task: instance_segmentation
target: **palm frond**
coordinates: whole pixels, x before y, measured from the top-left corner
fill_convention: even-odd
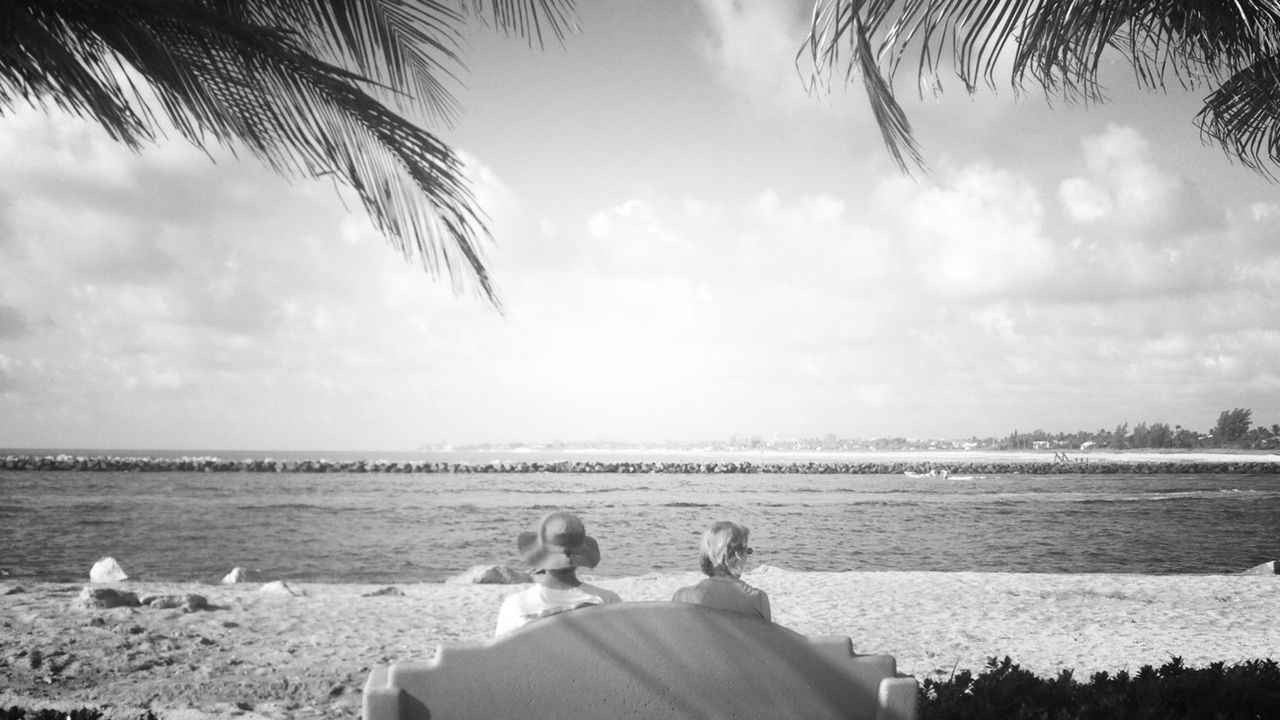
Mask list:
[[[385,0],[283,0],[246,2],[242,0],[204,0],[211,8],[254,26],[288,29],[313,56],[343,67],[349,67],[379,89],[384,98],[403,108],[422,110],[428,119],[449,125],[456,121],[461,109],[447,87],[459,81],[455,68],[463,68],[460,27],[465,19],[459,9],[439,2],[389,2]]]
[[[856,38],[855,49],[865,89],[871,101],[873,113],[877,123],[891,140],[888,146],[892,157],[898,166],[905,169],[907,165],[903,155],[904,151],[917,167],[927,167],[912,134],[911,126],[903,110],[894,97],[891,88],[877,69],[875,58],[870,49],[870,40],[859,19],[855,15],[853,33]]]
[[[1272,56],[1241,70],[1206,98],[1204,108],[1196,115],[1196,121],[1203,132],[1246,166],[1275,180],[1274,166],[1280,166],[1280,97],[1280,56]]]
[[[446,87],[461,64],[459,48],[466,6],[424,1],[388,0],[10,0],[0,5],[0,113],[21,100],[37,106],[53,105],[101,124],[112,137],[135,148],[154,140],[161,127],[156,112],[199,148],[213,142],[243,148],[282,175],[312,177],[332,174],[353,189],[378,227],[406,258],[417,258],[432,275],[447,273],[459,292],[471,276],[479,293],[501,307],[484,263],[480,241],[490,238],[457,156],[442,140],[385,105],[382,96],[418,101],[436,120],[450,121],[457,108]],[[571,0],[492,0],[496,23],[508,31],[540,33],[543,15],[560,38],[573,8]],[[133,86],[135,77],[146,84],[146,92]]]
[[[800,53],[812,62],[811,87],[827,86],[841,64],[840,50],[846,43],[856,51],[843,61],[845,83],[860,72],[887,147],[905,171],[903,147],[910,156],[916,145],[892,92],[893,79],[907,53],[918,52],[917,79],[940,92],[939,71],[951,70],[971,95],[981,83],[995,88],[1001,57],[1011,58],[1009,83],[1020,92],[1029,79],[1049,93],[1071,100],[1098,101],[1106,99],[1097,77],[1105,54],[1114,51],[1130,61],[1139,87],[1163,90],[1167,79],[1176,79],[1185,89],[1224,83],[1209,99],[1199,118],[1204,133],[1256,170],[1265,157],[1275,162],[1274,151],[1265,148],[1280,126],[1280,115],[1270,100],[1277,91],[1270,60],[1280,53],[1280,2],[1274,0],[846,0],[817,0],[808,37]],[[875,37],[881,38],[872,63],[864,51]]]
[[[578,29],[575,19],[573,0],[487,0],[469,0],[471,12],[483,18],[491,18],[496,27],[509,35],[514,34],[528,39],[531,46],[535,39],[539,47],[546,46],[542,26],[544,22],[558,43],[563,43],[567,33]],[[465,13],[468,4],[468,0],[459,0]]]

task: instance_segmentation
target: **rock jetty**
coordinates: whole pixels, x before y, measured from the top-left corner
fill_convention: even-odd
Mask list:
[[[337,461],[325,459],[281,460],[268,458],[228,459],[213,457],[43,456],[23,455],[0,455],[0,470],[19,471],[152,472],[266,473],[489,473],[732,474],[884,474],[924,473],[939,463],[857,461],[625,461],[609,462],[581,460],[471,463],[434,461],[350,460]],[[1227,461],[1205,461],[1183,460],[1171,455],[1170,460],[1068,460],[958,461],[945,463],[952,476],[980,476],[1010,474],[1280,474],[1280,462],[1250,459],[1247,455]]]

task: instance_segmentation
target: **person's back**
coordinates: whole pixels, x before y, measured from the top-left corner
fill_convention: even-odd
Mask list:
[[[719,575],[705,579],[696,585],[678,589],[673,597],[673,601],[698,604],[760,617],[766,620],[771,620],[771,611],[767,594],[735,577]]]
[[[748,545],[749,529],[732,522],[717,522],[703,536],[700,551],[700,568],[708,577],[699,584],[678,589],[672,599],[677,602],[688,602],[759,617],[771,622],[771,607],[767,594],[741,580],[740,575],[752,550]]]
[[[620,597],[612,591],[585,583],[576,585],[546,584],[566,581],[559,580],[549,571],[533,574],[536,585],[504,599],[499,611],[495,636],[500,636],[537,619],[576,609],[621,601]]]
[[[533,586],[504,599],[499,612],[494,636],[501,636],[537,619],[589,606],[621,602],[621,598],[612,591],[582,582],[576,576],[577,567],[595,567],[601,558],[596,540],[585,534],[585,528],[580,519],[568,513],[552,512],[543,517],[538,533],[524,532],[518,537],[517,546],[521,554],[532,567]]]

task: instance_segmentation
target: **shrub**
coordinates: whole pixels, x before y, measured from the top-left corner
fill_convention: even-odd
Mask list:
[[[0,707],[0,720],[101,720],[103,713],[101,709],[88,707],[65,711],[48,708],[32,710],[16,706],[6,708]],[[158,720],[153,712],[149,711],[139,716],[139,720]]]
[[[1077,682],[1068,670],[1051,679],[1039,678],[1006,658],[990,658],[984,671],[976,676],[965,670],[944,681],[925,679],[919,703],[919,720],[1005,720],[1223,720],[1280,718],[1280,667],[1273,659],[1253,660],[1229,667],[1217,662],[1204,669],[1187,668],[1177,656],[1158,669],[1143,665],[1135,674],[1098,672],[1086,683]]]

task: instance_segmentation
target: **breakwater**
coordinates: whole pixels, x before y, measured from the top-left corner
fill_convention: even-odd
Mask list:
[[[1151,460],[1136,461],[1075,459],[1067,461],[994,461],[916,462],[820,461],[763,462],[755,461],[540,461],[518,462],[496,461],[480,463],[432,461],[356,460],[283,460],[268,458],[162,457],[39,455],[7,455],[0,457],[0,471],[278,473],[490,473],[733,474],[818,474],[887,475],[947,470],[951,477],[1021,474],[1280,474],[1280,462],[1245,459],[1227,461]]]

